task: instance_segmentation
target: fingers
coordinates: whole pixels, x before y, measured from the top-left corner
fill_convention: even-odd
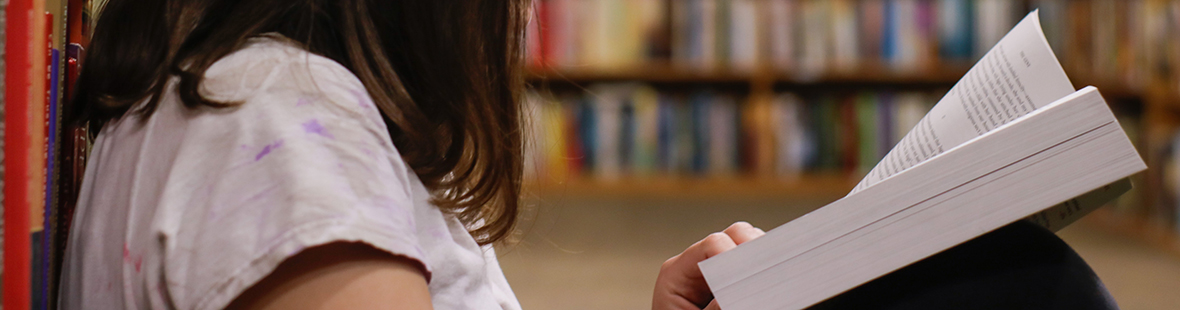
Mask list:
[[[718,302],[715,300],[714,300],[707,305],[703,310],[720,310],[720,308]]]
[[[724,230],[724,233],[732,239],[735,244],[739,245],[751,240],[752,240],[765,234],[761,229],[757,228],[746,222],[742,221],[734,223]]]
[[[698,249],[695,252],[702,254],[701,260],[707,259],[734,248],[738,245],[729,234],[719,232],[710,234],[695,245]],[[689,250],[693,250],[691,246]]]
[[[683,309],[681,302],[690,305],[692,309],[699,309],[712,300],[712,295],[697,264],[704,260],[736,247],[736,243],[726,234],[718,232],[711,234],[687,248],[684,252],[666,261],[661,267],[660,273],[657,278],[656,293],[653,302],[653,309]]]
[[[765,234],[761,229],[756,228],[745,222],[736,222],[723,231],[711,234],[687,248],[684,252],[665,261],[660,270],[655,287],[655,293],[653,297],[653,309],[699,309],[703,308],[719,310],[718,305],[713,301],[712,294],[697,263],[735,248],[739,244],[755,239]]]

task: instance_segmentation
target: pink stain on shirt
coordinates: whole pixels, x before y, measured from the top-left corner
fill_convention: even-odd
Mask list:
[[[299,98],[297,101],[295,106],[298,107],[307,105],[311,103],[310,100],[304,99],[306,98]]]
[[[334,139],[334,136],[324,127],[319,123],[317,119],[312,119],[302,124],[302,127],[305,132],[312,134],[316,134],[330,139]]]
[[[352,94],[356,97],[357,102],[361,107],[370,108],[374,107],[371,101],[368,97],[366,93],[362,90],[351,90]]]
[[[135,257],[132,256],[128,246],[125,242],[123,249],[123,258],[125,263],[130,264],[134,266],[136,273],[141,271],[142,262],[143,258],[142,255]]]
[[[255,161],[258,161],[270,153],[274,150],[282,146],[284,140],[280,139],[272,143],[265,146],[255,157]]]

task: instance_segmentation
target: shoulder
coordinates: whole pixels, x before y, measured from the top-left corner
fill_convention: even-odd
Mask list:
[[[169,291],[180,308],[220,308],[277,268],[278,264],[303,249],[336,242],[361,242],[378,250],[418,262],[428,280],[431,270],[418,240],[417,199],[412,189],[419,184],[392,144],[387,128],[359,80],[341,65],[293,45],[273,40],[256,40],[244,48],[222,58],[208,69],[200,91],[208,99],[231,103],[234,107],[186,109],[171,94],[146,126],[156,132],[178,131],[175,164],[169,168],[156,215],[171,247],[186,250],[166,252],[164,271],[172,276]]]
[[[406,167],[391,139],[387,128],[364,86],[348,69],[332,60],[312,53],[281,37],[264,36],[252,39],[242,48],[218,60],[208,69],[200,86],[201,95],[207,99],[231,104],[228,108],[198,108],[191,113],[184,112],[187,122],[184,149],[198,149],[201,157],[222,153],[258,152],[248,158],[256,161],[266,156],[290,157],[290,161],[275,169],[293,169],[307,161],[328,157],[337,158],[336,162],[346,165],[392,165],[404,186],[409,184],[404,176]],[[172,104],[172,110],[186,110],[178,104]]]
[[[309,52],[282,37],[266,36],[252,39],[243,48],[216,61],[206,72],[200,86],[201,95],[210,100],[228,103],[234,106],[226,109],[206,109],[190,115],[189,131],[217,133],[218,139],[241,135],[280,140],[292,135],[320,138],[320,146],[348,148],[363,144],[369,148],[383,149],[394,163],[401,163],[380,112],[373,103],[361,81],[346,68],[333,60]]]
[[[250,39],[244,47],[218,60],[206,71],[200,87],[201,95],[210,100],[242,104],[251,108],[274,109],[292,108],[285,104],[275,104],[276,97],[291,97],[297,99],[290,104],[302,105],[314,102],[329,104],[336,109],[329,112],[344,113],[379,120],[379,114],[363,84],[353,73],[342,65],[326,57],[309,52],[290,40],[277,35],[270,35]]]

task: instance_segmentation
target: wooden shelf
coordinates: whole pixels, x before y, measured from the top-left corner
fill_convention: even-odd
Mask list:
[[[897,71],[880,64],[867,64],[860,66],[855,70],[834,70],[820,74],[792,74],[763,70],[742,71],[725,69],[709,70],[699,70],[678,66],[649,64],[613,69],[578,68],[562,69],[544,69],[532,68],[527,71],[527,80],[532,82],[587,83],[619,81],[639,81],[657,83],[682,83],[705,84],[730,83],[757,83],[766,82],[784,84],[816,85],[821,84],[892,84],[896,85],[915,84],[936,84],[949,86],[956,82],[970,67],[960,64],[932,67],[937,69],[914,71]]]
[[[933,69],[908,71],[892,69],[886,65],[878,63],[868,63],[860,65],[854,70],[833,70],[820,74],[795,74],[763,70],[742,71],[725,69],[705,70],[662,64],[648,64],[611,69],[593,68],[530,68],[526,73],[526,79],[531,83],[588,84],[602,82],[614,82],[635,81],[653,83],[698,84],[752,84],[765,83],[788,86],[936,86],[950,87],[970,69],[969,64],[954,62],[930,67]],[[1142,97],[1146,87],[1136,87],[1116,78],[1084,74],[1075,70],[1066,70],[1077,88],[1092,85],[1099,87],[1105,96],[1116,98]]]
[[[1172,255],[1180,258],[1180,231],[1171,229],[1159,223],[1140,217],[1116,214],[1107,208],[1099,208],[1083,218],[1087,223],[1099,228],[1116,234],[1143,241]]]
[[[617,81],[635,81],[673,83],[746,83],[752,80],[754,75],[748,72],[740,72],[724,70],[706,71],[658,65],[645,65],[641,66],[613,69],[529,69],[526,74],[527,80],[535,82],[541,81],[579,83],[587,83]]]
[[[526,195],[583,197],[640,198],[733,198],[737,197],[834,199],[841,197],[854,187],[857,180],[835,175],[810,175],[791,180],[766,178],[721,177],[632,177],[613,180],[586,178],[573,179],[559,182],[547,182],[535,181],[527,182],[524,188]]]

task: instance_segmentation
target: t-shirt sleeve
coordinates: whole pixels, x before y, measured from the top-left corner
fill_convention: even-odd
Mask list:
[[[225,109],[199,109],[190,113],[184,141],[170,173],[155,223],[165,249],[165,281],[173,302],[181,309],[222,308],[288,258],[309,247],[335,242],[360,242],[419,263],[429,282],[431,271],[417,240],[409,174],[392,143],[375,107],[359,82],[340,68],[314,63],[310,65],[269,64],[269,73],[248,80],[262,82],[229,92],[223,99],[235,99],[241,105]],[[210,80],[209,87],[243,85],[223,78]]]

